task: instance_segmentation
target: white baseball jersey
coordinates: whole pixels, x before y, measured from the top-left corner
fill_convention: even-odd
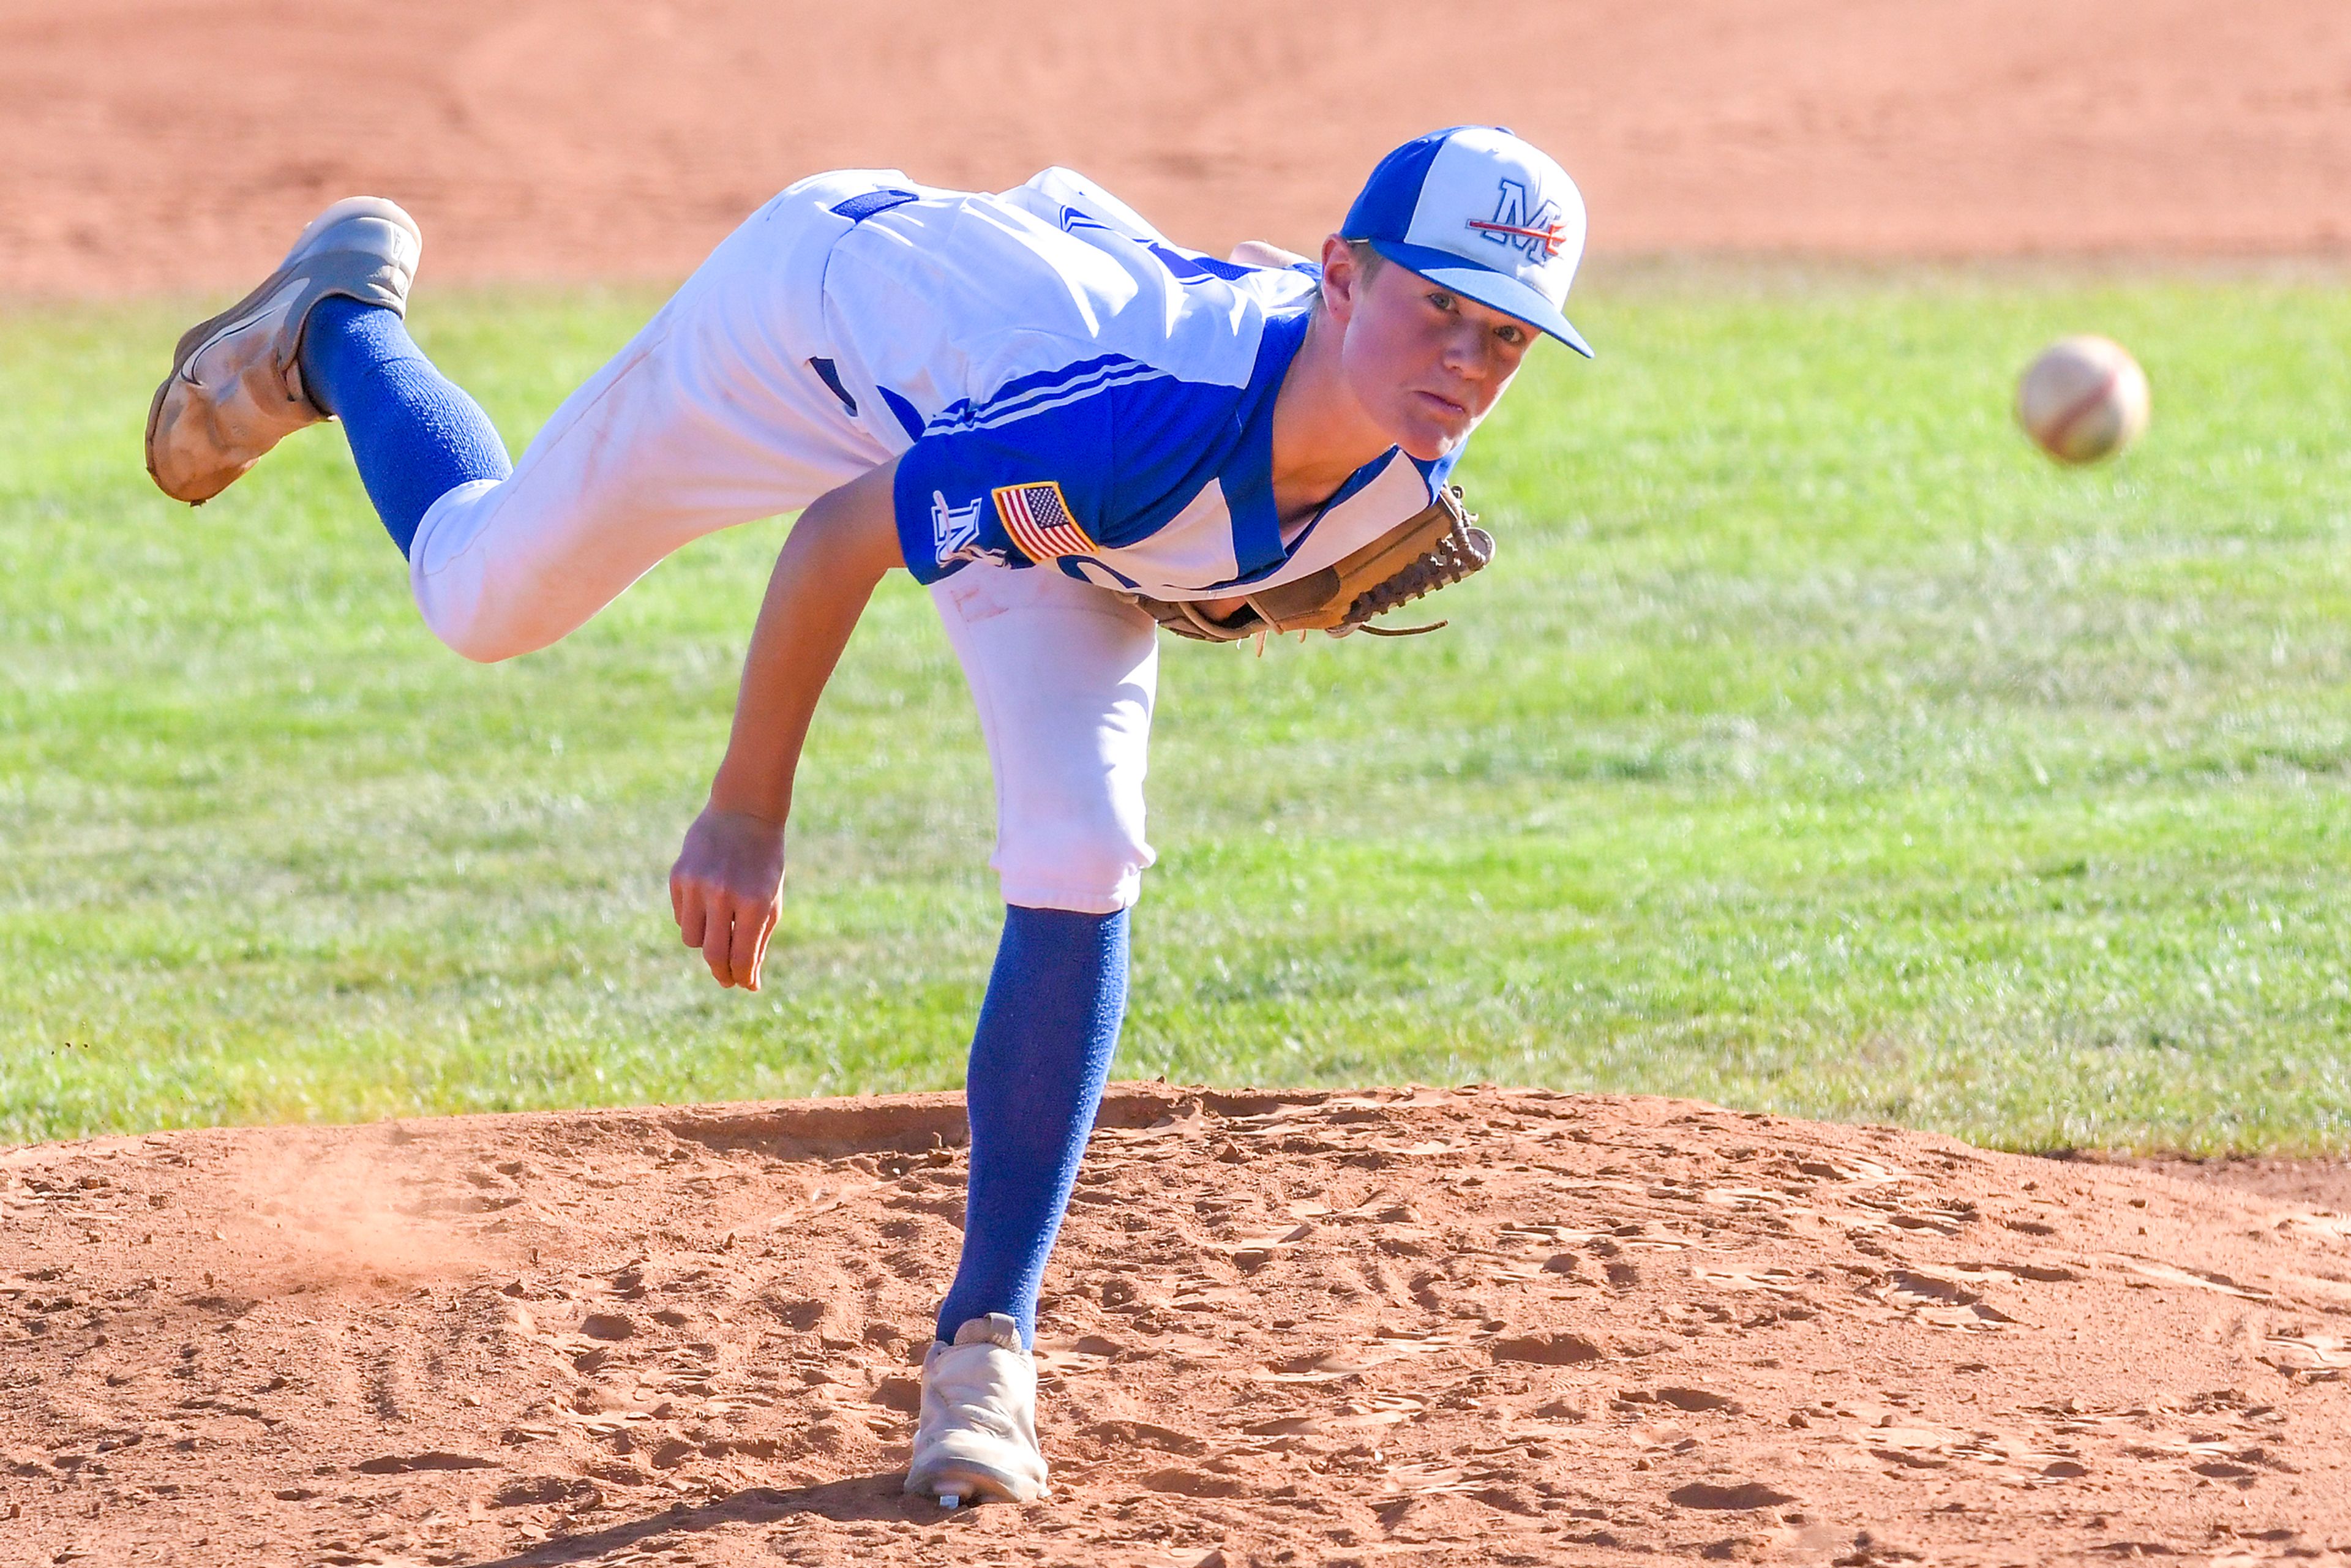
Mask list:
[[[918,580],[932,583],[972,562],[1053,567],[1078,579],[1171,599],[1222,595],[1318,570],[1428,506],[1453,460],[1422,463],[1394,448],[1353,475],[1317,516],[1285,531],[1276,514],[1270,475],[1273,407],[1286,371],[1304,340],[1320,269],[1238,267],[1170,244],[1122,203],[1069,171],[1055,169],[999,195],[884,184],[836,202],[830,209],[854,225],[834,243],[824,279],[826,326],[840,357],[811,365],[861,424],[899,456],[894,498],[905,564]]]

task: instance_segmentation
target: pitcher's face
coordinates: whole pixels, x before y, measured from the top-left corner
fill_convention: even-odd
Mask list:
[[[1442,457],[1457,449],[1504,392],[1539,332],[1526,322],[1479,303],[1394,263],[1380,265],[1367,279],[1349,251],[1339,247],[1348,265],[1343,298],[1329,298],[1329,308],[1346,326],[1340,359],[1346,385],[1371,417],[1407,455],[1426,462]]]

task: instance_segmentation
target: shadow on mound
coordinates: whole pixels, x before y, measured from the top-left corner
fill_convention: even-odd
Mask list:
[[[751,1488],[696,1506],[674,1505],[663,1512],[544,1542],[520,1553],[474,1563],[467,1568],[552,1568],[556,1565],[602,1560],[611,1553],[658,1542],[660,1537],[702,1533],[732,1525],[774,1524],[802,1515],[835,1522],[871,1521],[945,1523],[970,1516],[969,1511],[942,1511],[932,1500],[903,1492],[904,1472],[893,1469],[790,1490]]]

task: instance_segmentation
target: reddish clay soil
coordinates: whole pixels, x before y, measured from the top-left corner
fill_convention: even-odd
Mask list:
[[[926,1318],[953,1262],[965,1172],[954,1096],[473,1118],[357,1128],[199,1132],[22,1149],[0,1156],[0,1561],[47,1563],[840,1563],[1007,1561],[1196,1567],[1305,1563],[1626,1564],[1687,1558],[1851,1564],[2351,1561],[2351,1217],[2133,1167],[2002,1155],[1894,1129],[1822,1126],[1681,1103],[1475,1090],[1285,1095],[1186,1092],[1158,1084],[1113,1093],[1079,1190],[1040,1322],[1050,1500],[942,1512],[899,1491]]]
[[[325,200],[371,191],[407,203],[426,225],[433,277],[676,277],[775,188],[828,166],[893,165],[936,183],[998,188],[1057,162],[1093,173],[1180,237],[1216,247],[1252,233],[1303,247],[1332,225],[1376,155],[1410,133],[1466,120],[1509,123],[1554,151],[1588,192],[1595,248],[1615,254],[1717,248],[1870,256],[2047,253],[2338,254],[2351,244],[2351,26],[2338,0],[1729,0],[1665,5],[1644,0],[1350,0],[1339,6],[1207,0],[1166,7],[1026,0],[820,5],[796,0],[416,0],[374,8],[313,0],[0,0],[0,294],[243,287]]]

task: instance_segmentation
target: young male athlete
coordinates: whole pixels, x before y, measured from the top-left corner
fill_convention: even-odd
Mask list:
[[[799,509],[753,631],[728,748],[670,877],[675,921],[720,985],[757,988],[779,905],[795,768],[818,696],[877,581],[899,565],[928,586],[975,697],[996,781],[1004,927],[969,1055],[970,1173],[962,1255],[929,1348],[907,1490],[954,1500],[1042,1495],[1030,1346],[1038,1291],[1107,1075],[1127,995],[1128,916],[1147,865],[1142,790],[1160,622],[1208,638],[1305,625],[1347,632],[1370,613],[1481,565],[1491,542],[1448,517],[1447,474],[1540,332],[1591,352],[1561,313],[1584,239],[1582,198],[1555,162],[1506,131],[1468,126],[1416,139],[1380,162],[1317,265],[1253,242],[1227,263],[1173,245],[1107,193],[1058,168],[999,195],[929,189],[892,170],[826,173],[792,185],[745,223],[611,362],[564,402],[515,465],[483,413],[418,352],[402,324],[422,236],[393,204],[360,197],[328,207],[256,293],[183,337],[146,431],[149,470],[168,495],[201,503],[300,425],[340,418],[368,493],[408,561],[413,595],[434,633],[471,659],[507,659],[555,643],[685,541],[732,524]],[[1403,574],[1362,592],[1365,570],[1410,558]]]

